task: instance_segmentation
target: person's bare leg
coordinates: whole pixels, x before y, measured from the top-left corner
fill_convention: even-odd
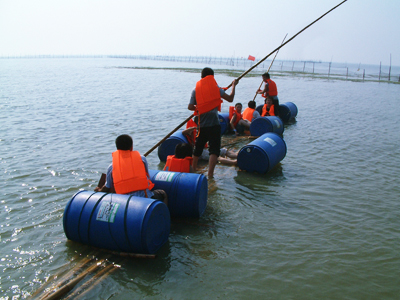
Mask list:
[[[218,159],[217,155],[213,154],[211,154],[209,158],[209,163],[208,176],[209,178],[213,178],[214,170],[217,163]]]
[[[193,171],[196,172],[197,170],[197,166],[199,158],[200,157],[194,156],[193,155],[193,160],[192,165]]]
[[[226,165],[235,166],[237,164],[237,160],[228,159],[226,158],[218,157],[218,161],[222,164]]]
[[[236,159],[238,155],[238,152],[230,151],[232,150],[227,150],[225,156],[233,159]]]

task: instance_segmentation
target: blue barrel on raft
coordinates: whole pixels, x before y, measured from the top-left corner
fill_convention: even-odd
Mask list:
[[[160,160],[161,161],[165,162],[167,158],[168,155],[174,155],[176,145],[182,143],[188,143],[188,141],[186,137],[182,134],[182,130],[180,130],[175,132],[158,147],[158,156]]]
[[[66,206],[64,212],[63,221],[64,231],[68,239],[92,246],[109,250],[133,253],[149,254],[153,254],[162,246],[167,242],[170,231],[170,213],[167,207],[163,202],[152,199],[120,194],[107,193],[87,191],[80,191],[73,196]]]
[[[268,172],[278,164],[285,157],[287,150],[286,144],[282,137],[275,133],[269,132],[271,133],[266,133],[261,136],[247,145],[240,149],[237,159],[237,164],[240,169],[250,172],[255,172],[263,174]]]
[[[218,116],[221,128],[221,135],[222,135],[228,132],[229,128],[229,113],[219,113]]]
[[[162,189],[168,194],[168,207],[172,217],[185,217],[198,218],[203,214],[207,206],[208,190],[208,182],[206,177],[201,174],[189,173],[171,172],[155,170],[149,170],[150,179],[154,184],[154,189]]]
[[[273,132],[278,134],[282,136],[282,135],[284,131],[284,125],[282,121],[279,117],[273,116],[268,116],[266,117],[260,117],[251,122],[250,128],[250,132],[252,136],[260,136],[268,132]]]
[[[279,116],[282,120],[285,124],[286,123],[294,119],[297,115],[298,111],[297,107],[294,103],[290,102],[284,102],[286,103],[281,103],[279,106]]]

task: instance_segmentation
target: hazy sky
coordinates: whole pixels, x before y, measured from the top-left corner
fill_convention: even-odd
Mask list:
[[[286,33],[289,39],[304,27],[341,2],[340,0],[184,0],[6,0],[0,0],[0,56],[17,55],[61,54],[88,54],[199,55],[233,57],[246,57],[250,55],[262,58],[279,46]],[[392,65],[400,66],[400,0],[348,0],[282,48],[277,58],[292,60],[315,60],[369,64],[389,64],[392,54]]]

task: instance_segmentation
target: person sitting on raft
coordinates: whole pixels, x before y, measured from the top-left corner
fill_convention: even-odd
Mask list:
[[[270,97],[268,97],[265,99],[265,103],[262,109],[262,113],[261,115],[262,117],[269,116],[279,116],[279,100],[274,100]]]
[[[237,160],[238,152],[233,151],[229,150],[226,148],[221,148],[220,151],[220,155],[217,159],[218,162],[227,165],[235,165],[237,164]],[[191,126],[193,127],[189,127],[182,131],[182,133],[187,139],[191,145],[194,145],[196,137],[197,131],[197,127]],[[208,161],[210,156],[209,157],[208,145],[206,144],[199,158],[199,160],[201,160]],[[197,117],[195,117],[193,122],[191,119],[188,123],[188,127],[189,126],[193,124],[197,124]]]
[[[163,170],[165,171],[176,172],[194,173],[194,171],[192,167],[193,160],[192,156],[193,152],[193,147],[188,143],[181,143],[175,146],[175,153],[176,154],[167,156],[167,159],[166,164]]]
[[[117,137],[115,141],[117,150],[112,153],[112,164],[107,168],[106,181],[103,187],[96,187],[93,191],[100,192],[113,192],[115,189],[115,193],[120,194],[127,194],[142,197],[156,199],[168,204],[168,198],[166,192],[163,190],[152,190],[154,184],[149,180],[148,164],[146,158],[140,155],[138,151],[133,151],[133,141],[131,136],[125,134]]]
[[[260,117],[260,115],[258,111],[256,109],[256,102],[254,101],[250,101],[248,102],[248,106],[244,111],[242,120],[239,121],[239,125],[242,125],[247,130],[249,130],[251,124],[256,118]]]
[[[240,103],[236,103],[234,108],[233,111],[230,111],[230,116],[229,114],[230,122],[230,127],[236,135],[239,135],[239,133],[243,133],[243,129],[239,127],[238,129],[238,125],[239,123],[242,119],[242,112],[241,114],[242,108],[242,104]],[[229,107],[232,108],[234,107]]]

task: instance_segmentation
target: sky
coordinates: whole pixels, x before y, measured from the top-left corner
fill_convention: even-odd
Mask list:
[[[251,55],[260,60],[279,46],[287,33],[287,40],[342,1],[339,0],[182,0],[0,0],[0,56],[49,55],[153,55],[247,57]],[[400,66],[400,0],[348,0],[323,18],[300,34],[281,49],[276,59],[283,60],[308,60],[347,63],[378,64]]]

